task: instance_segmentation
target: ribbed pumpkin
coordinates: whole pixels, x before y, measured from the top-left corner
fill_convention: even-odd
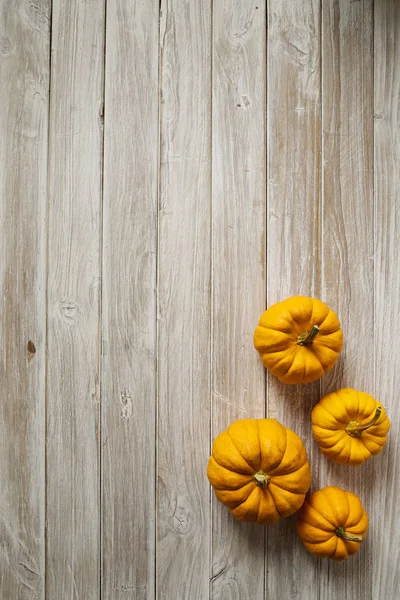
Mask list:
[[[297,516],[296,529],[306,549],[317,557],[325,557],[337,560],[343,560],[359,551],[361,542],[366,538],[368,526],[368,516],[362,506],[360,499],[353,493],[331,486],[315,492],[305,501]]]
[[[343,344],[343,336],[337,316],[326,304],[317,299],[301,296],[295,296],[273,305],[264,312],[254,333],[254,346],[260,354],[264,365],[280,380],[285,383],[292,384],[309,383],[319,378],[334,365],[337,360]]]
[[[329,458],[338,463],[346,463],[353,466],[358,465],[380,452],[385,444],[387,435],[390,427],[390,422],[381,403],[367,393],[350,388],[346,388],[329,394],[322,398],[312,411],[312,429],[314,437],[322,452]]]
[[[286,428],[274,419],[246,419],[233,422],[228,428],[215,439],[208,465],[207,474],[216,496],[223,504],[227,506],[234,517],[241,521],[257,522],[266,525],[271,524],[283,517],[287,517],[299,509],[303,502],[311,481],[310,469],[305,448],[301,439],[292,431]]]

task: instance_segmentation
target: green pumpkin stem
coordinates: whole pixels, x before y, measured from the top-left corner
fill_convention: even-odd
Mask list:
[[[355,535],[348,534],[343,526],[340,526],[336,528],[335,532],[336,536],[347,541],[356,542],[362,542],[364,537]]]
[[[307,345],[311,345],[313,341],[316,336],[320,331],[319,327],[315,324],[310,331],[300,334],[297,339],[297,344],[301,346]]]
[[[382,411],[382,407],[378,406],[375,413],[374,417],[370,421],[363,425],[361,425],[356,421],[350,421],[350,422],[345,429],[349,436],[358,438],[361,436],[362,432],[366,430],[372,426],[377,422],[381,415]]]

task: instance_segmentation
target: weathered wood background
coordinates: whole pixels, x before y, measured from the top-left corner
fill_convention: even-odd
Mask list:
[[[295,600],[395,600],[400,590],[400,413],[398,395],[400,384],[400,2],[396,0],[91,0],[0,0],[0,599],[5,600],[264,600],[277,598]],[[235,418],[273,416],[304,437],[312,464],[313,490],[331,483],[357,492],[371,516],[370,534],[360,553],[343,565],[317,559],[306,553],[294,532],[294,518],[266,528],[236,522],[213,497],[205,472],[212,439]],[[266,374],[252,345],[252,332],[265,306],[293,294],[314,295],[329,303],[341,317],[346,343],[340,362],[322,381],[303,387],[287,387]],[[335,465],[323,457],[311,439],[310,412],[320,395],[347,385],[373,393],[384,403],[393,424],[385,452],[358,469]]]

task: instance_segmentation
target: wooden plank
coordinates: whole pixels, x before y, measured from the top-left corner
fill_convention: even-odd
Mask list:
[[[210,275],[211,270],[210,233],[211,205],[211,1],[201,0],[189,4],[176,0],[161,2],[160,62],[161,68],[161,150],[158,263],[158,451],[157,474],[158,489],[157,522],[157,575],[156,597],[165,600],[172,598],[208,598],[209,568],[210,488],[205,474],[210,444]]]
[[[50,1],[40,0],[30,5],[11,0],[1,3],[0,18],[0,264],[0,296],[2,300],[0,315],[0,386],[1,392],[0,415],[0,597],[6,599],[44,599],[45,557],[45,448],[46,268],[47,141],[48,134],[49,80]]]
[[[344,387],[352,387],[374,394],[374,246],[373,166],[373,1],[353,2],[349,0],[330,0],[322,5],[322,76],[323,98],[323,260],[322,295],[324,300],[332,306],[341,320],[345,343],[341,358],[332,372],[326,375],[322,381],[322,395]],[[360,553],[344,564],[337,564],[330,561],[321,561],[320,588],[320,599],[353,598],[371,598],[372,548],[368,539]],[[334,485],[350,490],[359,495],[367,512],[372,512],[372,463],[358,469],[336,464],[321,456],[320,461],[319,486]]]
[[[213,4],[213,93],[212,188],[213,192],[212,239],[212,432],[213,439],[233,421],[241,418],[265,416],[265,375],[263,366],[253,346],[253,332],[265,307],[266,163],[265,143],[266,131],[265,103],[266,41],[265,3],[240,0],[234,3],[224,0]],[[264,543],[265,529],[259,525],[237,522],[213,495],[211,597],[215,599],[260,599],[264,597]]]
[[[102,120],[104,52],[104,3],[54,0],[52,11],[52,51],[49,168],[48,308],[47,443],[47,557],[46,593],[48,598],[99,598],[100,509],[99,500],[99,429],[100,373],[99,364],[100,342],[100,270],[102,146]]]
[[[115,600],[149,600],[154,597],[155,522],[155,421],[156,377],[156,280],[158,123],[158,1],[134,2],[127,0],[117,0],[107,3],[105,114],[103,298],[102,454],[102,596]]]
[[[376,381],[375,386],[376,397],[381,399],[387,409],[391,424],[390,438],[387,446],[379,458],[374,459],[374,502],[371,508],[372,548],[373,553],[372,568],[372,598],[377,599],[394,598],[398,596],[400,584],[400,550],[399,521],[400,471],[399,464],[400,414],[398,396],[400,381],[397,347],[400,336],[399,314],[400,310],[399,298],[400,276],[398,261],[400,226],[400,115],[399,109],[400,87],[400,6],[397,0],[376,0],[374,10],[374,28],[375,136],[375,318],[374,340]]]
[[[294,295],[320,297],[320,190],[321,168],[320,31],[320,8],[317,0],[299,2],[273,0],[268,3],[268,65],[267,69],[268,99],[268,159],[267,300],[268,305]],[[267,529],[267,598],[279,598],[303,599],[305,590],[317,589],[318,563],[305,552],[295,532],[295,515]],[[268,416],[273,417],[300,435],[306,446],[312,470],[314,488],[317,475],[318,454],[312,443],[310,421],[312,408],[319,396],[319,382],[303,386],[283,385],[274,376],[268,375]]]

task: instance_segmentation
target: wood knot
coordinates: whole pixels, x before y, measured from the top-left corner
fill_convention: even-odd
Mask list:
[[[63,300],[60,304],[60,312],[63,317],[70,322],[77,322],[81,313],[79,305],[75,302],[70,300]]]
[[[131,395],[129,390],[127,389],[123,389],[125,390],[122,390],[120,395],[121,411],[120,416],[121,414],[121,419],[127,420],[128,419],[132,416],[133,411],[133,407]]]
[[[177,506],[172,516],[173,520],[173,528],[178,534],[185,535],[189,533],[192,527],[189,517],[186,512],[184,508]]]
[[[27,351],[28,361],[32,360],[34,356],[36,353],[36,348],[34,343],[30,340],[29,340],[27,344]]]

